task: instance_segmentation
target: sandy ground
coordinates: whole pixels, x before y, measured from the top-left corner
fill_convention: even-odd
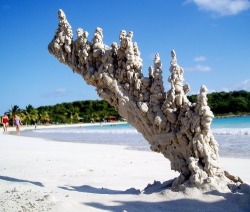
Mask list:
[[[168,211],[250,211],[250,171],[250,160],[246,159],[221,158],[221,167],[242,178],[246,183],[242,185],[240,190],[235,193],[214,191],[210,192],[204,192],[193,188],[177,191],[172,190],[167,186],[171,180],[178,176],[178,173],[171,171],[169,161],[160,154],[152,152],[129,150],[122,146],[89,144],[58,142],[12,135],[0,133],[0,211],[6,212],[25,211],[53,211],[57,212],[100,211]]]

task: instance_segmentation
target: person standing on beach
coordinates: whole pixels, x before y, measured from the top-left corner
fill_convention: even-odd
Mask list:
[[[20,133],[21,120],[19,116],[15,114],[14,117],[14,124],[16,127],[16,132],[19,133]]]
[[[5,131],[2,133],[6,133],[7,132],[7,128],[9,123],[9,119],[7,115],[8,114],[4,114],[4,116],[2,118],[3,130]]]

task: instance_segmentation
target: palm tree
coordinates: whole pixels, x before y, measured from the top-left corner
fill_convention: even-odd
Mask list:
[[[26,121],[30,122],[29,123],[29,124],[36,123],[38,119],[38,113],[37,109],[35,109],[32,105],[28,104],[30,105],[26,106],[25,114],[27,118]],[[27,122],[26,123],[27,125]]]
[[[94,112],[90,114],[91,120],[95,122],[98,121],[100,121],[100,118],[99,113],[95,112]]]
[[[20,112],[18,112],[19,118],[20,116],[21,123],[22,123],[26,122],[27,118],[27,117],[24,110],[20,110]]]
[[[19,106],[17,105],[13,105],[15,106],[11,106],[11,109],[7,112],[10,114],[14,115],[15,114],[19,114],[17,113],[21,111],[21,110]]]
[[[51,120],[50,115],[49,117],[48,111],[43,111],[39,114],[41,122],[45,124],[49,123]]]
[[[78,112],[73,112],[73,118],[74,122],[79,122],[80,119],[79,114]]]
[[[66,108],[67,112],[65,114],[68,120],[69,118],[70,120],[71,125],[72,124],[73,114],[72,116],[72,111],[71,111],[67,109]]]
[[[14,127],[14,116],[15,114],[19,114],[21,111],[20,107],[17,105],[13,105],[15,106],[11,106],[11,108],[8,112],[9,119],[12,120],[12,124]]]

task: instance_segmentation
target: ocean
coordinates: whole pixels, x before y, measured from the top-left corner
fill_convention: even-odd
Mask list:
[[[56,141],[69,142],[85,143],[106,144],[110,144],[127,146],[127,148],[132,149],[147,151],[151,151],[148,143],[143,137],[135,128],[125,122],[120,124],[107,125],[103,124],[90,126],[84,126],[61,128],[40,129],[32,130],[23,131],[21,134],[23,136],[43,138]],[[241,117],[214,118],[211,127],[212,132],[219,145],[219,155],[222,157],[247,158],[250,158],[250,116],[245,116]]]

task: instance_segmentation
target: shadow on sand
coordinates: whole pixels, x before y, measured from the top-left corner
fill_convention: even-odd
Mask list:
[[[105,195],[135,195],[135,201],[120,201],[113,199],[113,203],[108,205],[98,202],[87,202],[81,203],[94,208],[98,210],[105,211],[119,212],[124,211],[131,211],[135,212],[146,211],[150,212],[177,211],[194,212],[192,211],[209,212],[215,211],[218,212],[246,212],[250,211],[250,186],[247,184],[242,184],[234,193],[230,192],[224,193],[215,190],[208,192],[202,193],[200,197],[196,199],[194,195],[183,194],[186,192],[171,191],[171,187],[170,189],[173,179],[162,183],[157,181],[152,184],[147,185],[143,191],[139,191],[138,189],[132,188],[125,190],[126,191],[113,190],[105,188],[96,188],[85,185],[81,186],[59,187],[67,190],[82,192]],[[148,199],[148,201],[139,201],[144,199]],[[175,196],[171,199],[172,195]],[[151,201],[156,200],[158,201]]]
[[[0,180],[3,180],[13,182],[25,182],[33,184],[37,186],[44,187],[44,185],[42,183],[33,181],[26,180],[14,178],[6,176],[0,176]]]
[[[133,195],[138,195],[140,192],[141,191],[134,188],[131,188],[124,191],[119,190],[115,190],[104,188],[96,188],[91,186],[85,185],[81,185],[83,186],[75,186],[59,187],[59,188],[71,191],[84,192],[84,193],[101,194],[118,195],[128,194]]]

